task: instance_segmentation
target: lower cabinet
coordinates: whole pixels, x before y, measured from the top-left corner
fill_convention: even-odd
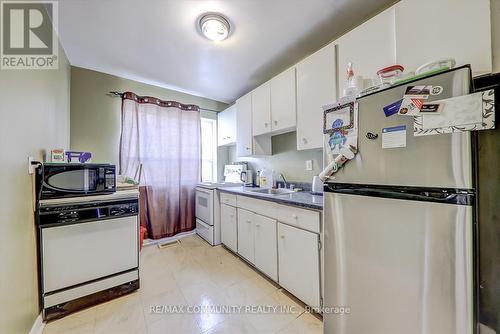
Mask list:
[[[221,204],[220,217],[221,215],[221,242],[227,247],[234,252],[237,252],[237,217],[236,208],[232,206],[224,204]]]
[[[277,237],[276,220],[256,214],[254,214],[255,234],[254,233],[255,249],[255,266],[269,277],[275,281],[278,281]]]
[[[237,236],[238,243],[238,247],[237,251],[239,255],[240,255],[248,261],[253,264],[255,264],[254,228],[253,223],[253,219],[254,213],[249,211],[237,208],[238,216],[238,238]]]
[[[272,279],[278,282],[278,273],[276,220],[259,215],[243,209],[238,209],[238,254],[253,264],[258,269]]]
[[[320,243],[321,217],[318,211],[303,209],[247,197],[230,195],[221,196],[221,237],[222,243],[267,276],[308,305],[315,307],[321,306],[321,282]]]
[[[284,224],[278,222],[279,284],[307,304],[311,306],[320,306],[320,268],[319,245],[319,235],[314,233],[310,232]]]

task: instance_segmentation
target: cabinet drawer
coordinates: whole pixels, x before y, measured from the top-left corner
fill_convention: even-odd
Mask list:
[[[220,192],[220,201],[221,203],[233,206],[236,206],[237,201],[236,200],[236,195]]]
[[[237,196],[238,207],[257,213],[261,215],[276,219],[276,204],[268,201],[256,199],[244,196]]]
[[[277,205],[275,211],[275,215],[277,220],[284,223],[294,226],[316,233],[320,234],[320,213],[316,211],[309,210],[296,208],[288,206],[281,205]]]

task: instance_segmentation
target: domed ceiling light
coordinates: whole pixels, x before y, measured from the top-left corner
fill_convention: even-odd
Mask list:
[[[225,17],[220,14],[214,13],[207,13],[200,18],[199,24],[202,34],[208,39],[218,42],[224,40],[229,36],[230,30],[230,26],[229,22]]]

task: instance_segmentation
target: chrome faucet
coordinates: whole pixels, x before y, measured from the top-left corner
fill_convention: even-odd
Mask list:
[[[284,173],[280,173],[280,175],[279,175],[282,179],[284,183],[284,188],[287,188],[288,183],[287,182],[283,174]]]

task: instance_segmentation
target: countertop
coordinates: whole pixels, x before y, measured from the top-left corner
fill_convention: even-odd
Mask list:
[[[217,189],[222,192],[230,193],[254,198],[271,201],[281,204],[295,206],[310,209],[319,210],[323,209],[323,195],[315,195],[311,193],[306,191],[300,192],[296,192],[289,194],[275,195],[253,192],[243,187],[239,186],[237,187],[218,187]]]

